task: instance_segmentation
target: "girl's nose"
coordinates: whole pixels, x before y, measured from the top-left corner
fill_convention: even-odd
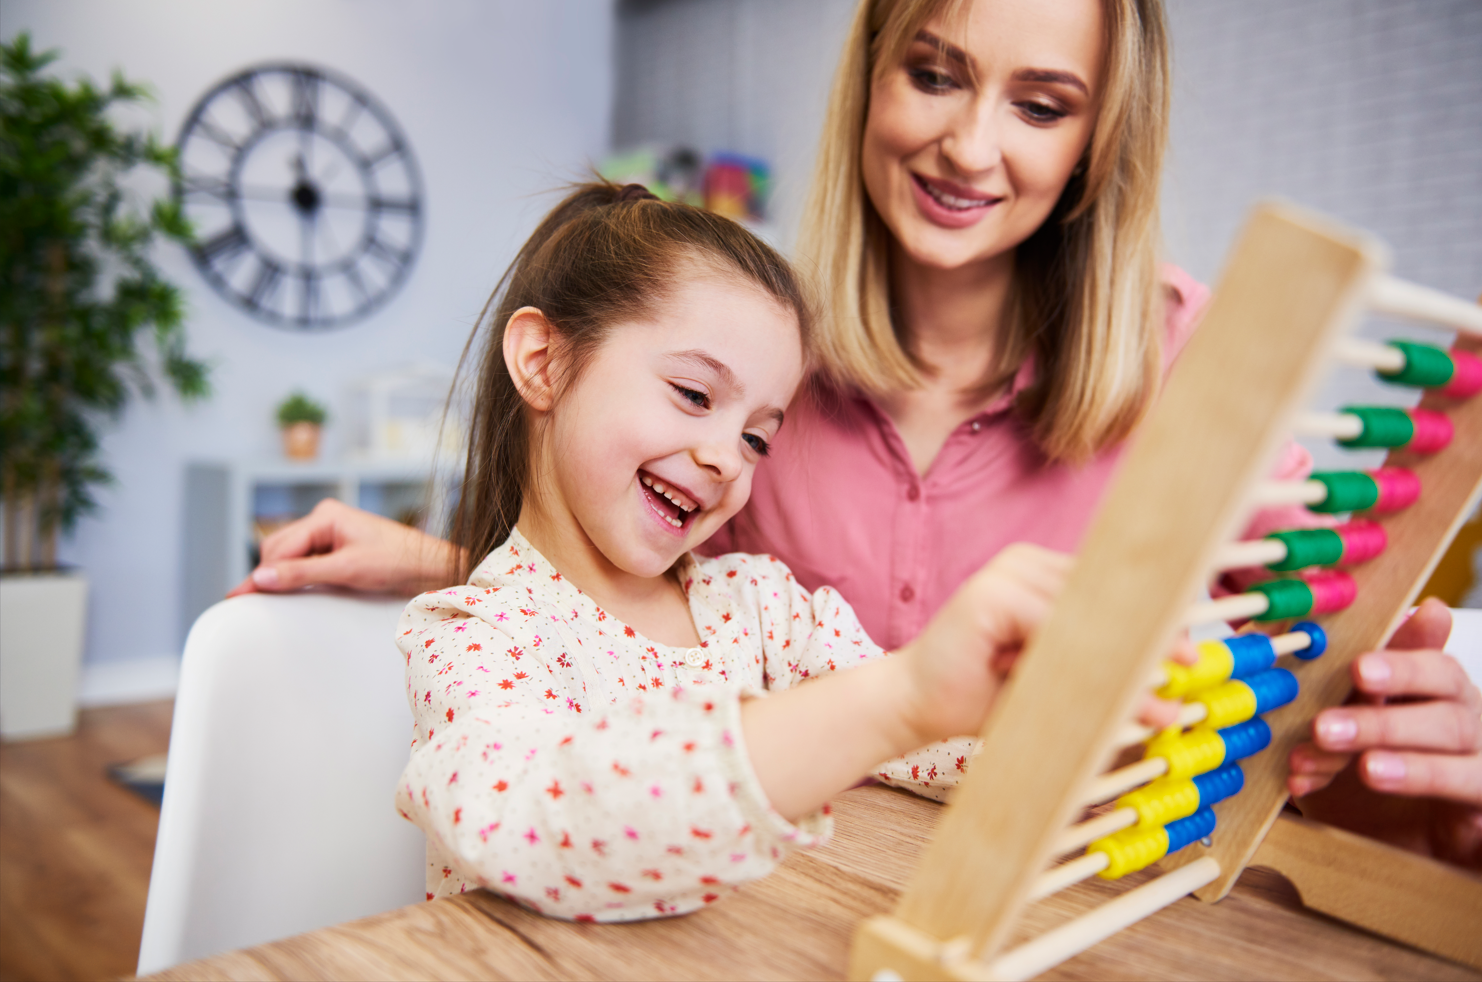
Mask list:
[[[704,441],[693,450],[693,457],[698,466],[709,473],[720,482],[728,483],[740,476],[744,463],[739,448],[729,443],[718,439]]]
[[[965,176],[981,174],[999,165],[1003,159],[1000,123],[993,100],[982,98],[975,100],[960,116],[956,117],[940,142],[942,153],[955,168]]]

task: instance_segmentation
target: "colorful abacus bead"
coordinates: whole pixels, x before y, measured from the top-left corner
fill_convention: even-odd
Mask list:
[[[1178,699],[1218,685],[1232,678],[1243,678],[1271,668],[1277,657],[1269,637],[1258,632],[1217,640],[1202,641],[1195,647],[1199,657],[1194,665],[1184,665],[1170,661],[1165,663],[1166,682],[1156,691],[1159,696],[1166,699]]]
[[[1377,370],[1380,379],[1393,384],[1435,389],[1452,398],[1467,398],[1482,390],[1482,360],[1470,352],[1455,350],[1448,352],[1431,345],[1405,340],[1390,340],[1387,345],[1400,351],[1404,356],[1404,366],[1395,371]]]
[[[1327,492],[1324,501],[1308,506],[1313,511],[1326,514],[1366,511],[1386,513],[1403,509],[1419,498],[1421,488],[1419,480],[1414,473],[1404,468],[1384,467],[1369,472],[1351,471],[1314,472],[1308,479],[1323,483]]]
[[[1202,808],[1207,808],[1239,792],[1244,785],[1244,775],[1237,764],[1230,763],[1209,772],[1181,780],[1163,778],[1123,795],[1114,802],[1118,808],[1130,808],[1137,812],[1139,826],[1162,826],[1171,821],[1188,816]]]
[[[1174,821],[1163,827],[1150,827],[1136,826],[1095,841],[1087,847],[1087,853],[1100,852],[1107,856],[1108,866],[1097,875],[1106,879],[1116,879],[1146,867],[1167,855],[1210,835],[1215,829],[1216,819],[1212,810],[1204,808],[1187,817]]]
[[[1292,625],[1292,633],[1300,632],[1308,635],[1309,641],[1306,647],[1293,652],[1296,658],[1306,661],[1319,657],[1326,651],[1328,643],[1325,631],[1315,623],[1308,621],[1303,621]]]
[[[1361,420],[1362,430],[1357,436],[1337,440],[1341,445],[1351,448],[1401,448],[1420,453],[1433,453],[1445,448],[1455,434],[1451,420],[1442,413],[1417,408],[1411,409],[1376,406],[1345,406],[1339,413]]]
[[[1357,597],[1357,586],[1352,577],[1340,571],[1310,571],[1300,578],[1272,580],[1252,585],[1250,591],[1264,594],[1268,602],[1268,610],[1253,617],[1258,621],[1274,621],[1329,613],[1349,607]]]
[[[1315,566],[1328,566],[1340,563],[1350,565],[1365,561],[1381,554],[1387,545],[1387,535],[1383,527],[1371,520],[1357,519],[1333,528],[1319,528],[1274,532],[1266,538],[1281,541],[1288,551],[1284,559],[1267,565],[1273,571],[1293,571]]]
[[[1292,673],[1282,668],[1273,668],[1243,679],[1233,679],[1218,686],[1195,695],[1190,701],[1202,703],[1206,708],[1206,716],[1200,725],[1219,730],[1242,722],[1289,703],[1298,695],[1298,681]]]
[[[1168,768],[1165,777],[1176,780],[1189,778],[1215,770],[1223,765],[1258,753],[1270,744],[1271,730],[1262,719],[1256,718],[1233,726],[1218,730],[1200,726],[1183,733],[1174,728],[1164,731],[1148,742],[1145,759],[1163,758]]]

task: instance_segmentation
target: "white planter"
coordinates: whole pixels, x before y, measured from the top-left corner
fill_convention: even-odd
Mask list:
[[[63,735],[74,730],[76,719],[76,694],[84,634],[87,580],[75,572],[0,575],[0,737],[8,739]]]

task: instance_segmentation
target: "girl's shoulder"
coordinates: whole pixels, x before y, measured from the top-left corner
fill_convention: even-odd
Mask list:
[[[789,567],[773,555],[760,553],[728,552],[712,556],[704,556],[697,553],[689,554],[692,564],[688,574],[703,588],[733,594],[746,589],[801,589]]]

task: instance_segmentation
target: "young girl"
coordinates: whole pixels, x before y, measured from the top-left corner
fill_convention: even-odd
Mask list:
[[[538,228],[509,273],[478,383],[467,476],[454,527],[468,555],[484,557],[462,587],[422,595],[408,606],[399,630],[417,733],[397,797],[400,812],[429,836],[428,898],[485,886],[548,914],[576,919],[623,920],[690,911],[771,870],[792,848],[820,843],[829,833],[826,800],[871,773],[919,788],[966,765],[966,741],[937,742],[978,731],[1014,655],[1060,585],[1068,559],[1033,546],[1011,548],[972,578],[918,639],[888,659],[867,637],[850,607],[827,586],[809,596],[775,558],[737,554],[704,560],[689,553],[746,503],[752,478],[804,373],[809,311],[785,261],[734,223],[700,210],[655,201],[640,187],[578,187]]]

